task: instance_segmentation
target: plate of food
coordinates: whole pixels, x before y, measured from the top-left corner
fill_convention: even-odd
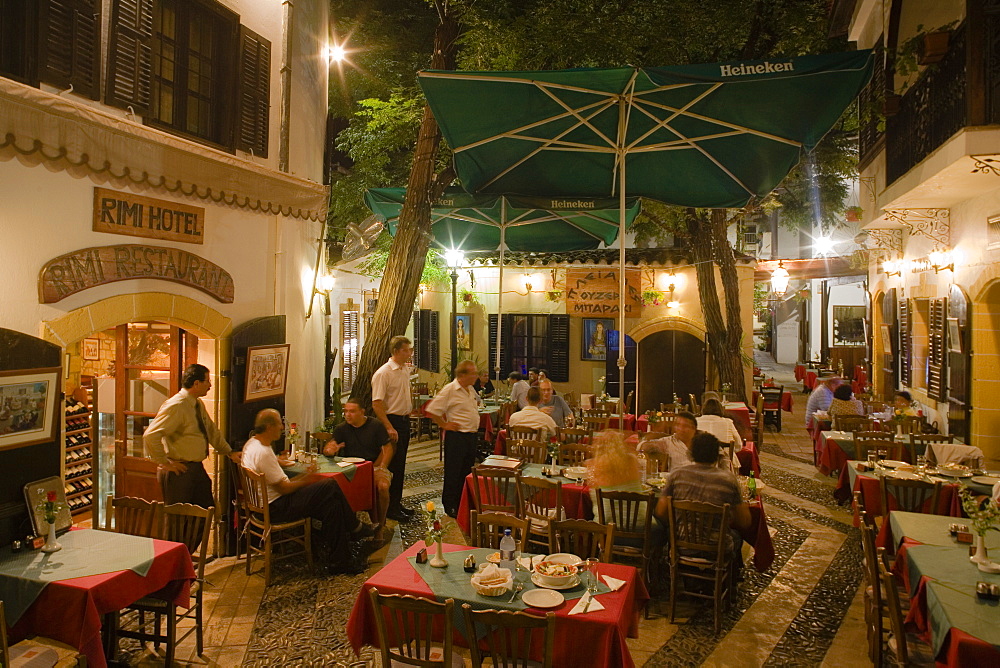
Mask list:
[[[897,479],[904,480],[918,480],[922,479],[922,476],[912,471],[897,470],[888,472],[884,475]]]
[[[582,466],[576,467],[568,467],[564,468],[563,472],[563,476],[569,478],[577,479],[581,479],[586,478],[587,474],[587,468]]]
[[[531,575],[532,583],[541,588],[557,590],[561,590],[570,589],[578,585],[580,581],[577,575],[572,576],[568,581],[560,585],[549,584],[541,580],[538,572]]]
[[[966,478],[974,476],[968,467],[956,464],[946,464],[937,466],[937,474],[955,478]]]
[[[499,563],[500,559],[500,555],[499,551],[494,552],[487,556],[487,561],[494,563]]]
[[[980,484],[991,486],[995,485],[996,483],[1000,482],[1000,477],[991,476],[987,475],[983,475],[979,476],[975,476],[971,477],[971,481]]]
[[[897,460],[890,460],[886,459],[879,462],[881,466],[887,468],[891,468],[895,469],[897,468],[909,466],[906,462]]]
[[[533,589],[524,592],[521,598],[526,605],[536,608],[552,608],[557,607],[562,604],[565,600],[564,596],[556,590],[544,589]]]
[[[347,463],[357,464],[362,463],[366,461],[364,458],[356,457],[344,457],[340,460]]]
[[[576,564],[546,559],[535,564],[532,580],[536,585],[549,588],[560,589],[570,588],[579,583],[578,570]]]

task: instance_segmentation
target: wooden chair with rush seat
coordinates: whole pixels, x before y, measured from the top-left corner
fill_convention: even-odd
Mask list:
[[[471,636],[481,640],[470,643],[473,668],[505,666],[529,666],[533,668],[552,668],[553,662],[555,627],[555,613],[549,612],[542,617],[518,611],[496,610],[473,610],[469,604],[462,604],[466,628],[472,631]],[[532,649],[541,645],[541,661],[532,660]],[[488,658],[490,663],[483,663]]]
[[[529,440],[515,439],[507,441],[507,455],[527,463],[545,464],[548,457],[548,449],[546,444],[536,440]]]
[[[452,651],[454,599],[450,598],[441,603],[409,595],[381,594],[374,586],[369,592],[378,634],[382,665],[387,667],[394,666],[420,666],[424,668],[457,668],[464,665],[463,659]]]
[[[311,541],[311,518],[306,518],[286,523],[276,523],[271,520],[264,476],[240,465],[240,476],[247,519],[244,529],[247,550],[246,573],[250,576],[254,555],[264,558],[264,570],[265,586],[270,586],[273,564],[278,561],[291,558],[303,553],[311,570],[313,566],[313,561]],[[303,549],[275,557],[273,549],[280,545],[298,546]]]
[[[549,553],[568,552],[583,558],[598,558],[601,562],[608,563],[612,562],[612,548],[614,541],[615,527],[613,523],[605,525],[597,522],[579,519],[570,519],[559,521],[553,521],[549,523]]]
[[[520,495],[519,472],[507,468],[493,467],[479,465],[472,468],[472,492],[474,507],[480,513],[488,512],[505,513],[516,516],[521,518],[523,505]]]
[[[35,636],[9,647],[4,602],[0,599],[0,666],[5,667],[13,665],[11,656],[20,665],[29,666],[33,668],[68,668],[87,665],[86,657],[75,648],[43,636]]]
[[[520,552],[526,552],[529,527],[529,520],[504,513],[482,513],[472,510],[470,514],[470,539],[475,547],[499,549],[499,543],[505,529],[509,528]]]

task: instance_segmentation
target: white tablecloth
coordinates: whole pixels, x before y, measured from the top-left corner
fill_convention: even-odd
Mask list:
[[[977,466],[981,466],[984,460],[984,453],[979,447],[960,444],[938,443],[928,443],[928,449],[936,464],[941,464],[952,463],[961,464],[965,463]]]

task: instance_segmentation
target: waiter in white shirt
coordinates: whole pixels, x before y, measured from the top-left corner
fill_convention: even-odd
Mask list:
[[[410,414],[412,410],[412,399],[410,387],[408,363],[413,355],[412,343],[406,336],[394,336],[390,342],[390,359],[372,375],[372,408],[377,418],[385,427],[391,442],[396,446],[388,468],[392,475],[389,491],[389,506],[386,517],[403,523],[412,519],[414,511],[404,507],[401,502],[410,430]]]
[[[446,514],[456,518],[465,478],[474,465],[480,420],[478,409],[477,395],[472,387],[477,377],[477,368],[471,360],[460,361],[455,370],[455,379],[444,386],[426,408],[426,412],[444,433],[444,476],[442,498]]]

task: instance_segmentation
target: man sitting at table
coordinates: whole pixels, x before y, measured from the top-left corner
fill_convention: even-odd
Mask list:
[[[572,411],[564,399],[560,396],[556,395],[551,381],[547,379],[540,381],[538,389],[541,391],[541,400],[538,405],[539,409],[550,416],[558,427],[571,426],[574,424],[574,416]]]
[[[834,398],[834,391],[840,383],[840,379],[835,376],[825,376],[817,380],[817,385],[810,395],[808,399],[805,411],[805,427],[809,427],[815,412],[828,410]]]
[[[742,539],[738,530],[748,528],[752,522],[748,505],[744,502],[737,477],[731,472],[718,467],[719,448],[722,444],[711,433],[699,432],[691,441],[691,454],[694,461],[692,465],[672,469],[668,475],[654,514],[664,528],[668,526],[666,497],[670,497],[677,501],[693,501],[719,506],[730,504],[731,538],[728,542],[737,567],[742,570]],[[663,541],[660,530],[653,532],[660,535],[661,545]]]
[[[738,472],[740,465],[735,453],[742,449],[743,441],[742,436],[731,418],[725,416],[722,403],[718,399],[710,398],[704,401],[702,409],[702,415],[696,418],[698,430],[713,434],[722,443],[724,447],[733,444],[733,470]]]
[[[512,414],[509,419],[509,427],[527,427],[539,429],[539,440],[546,442],[556,433],[557,425],[553,418],[538,408],[542,395],[538,387],[531,387],[526,395],[527,405],[522,409]]]
[[[495,388],[486,370],[480,371],[476,382],[473,387],[475,391],[479,394],[482,399],[486,399],[494,396]]]
[[[508,381],[512,384],[511,389],[510,401],[517,403],[518,409],[523,408],[526,404],[526,396],[527,392],[530,387],[529,383],[523,379],[522,375],[518,372],[511,372],[508,377]]]
[[[374,478],[378,499],[375,540],[381,542],[389,500],[390,487],[393,475],[387,468],[395,452],[389,434],[381,422],[367,417],[358,399],[351,397],[344,405],[345,422],[337,425],[333,431],[332,438],[324,447],[324,454],[328,456],[336,455],[361,458],[374,463]]]
[[[242,465],[264,476],[271,518],[276,523],[295,521],[307,517],[312,518],[314,526],[314,545],[321,548],[320,561],[331,574],[364,572],[366,565],[362,560],[352,559],[348,539],[359,540],[373,536],[372,527],[359,521],[335,479],[315,473],[315,467],[291,480],[284,473],[271,445],[280,438],[283,432],[282,416],[274,409],[264,409],[257,414],[251,437],[243,447]]]
[[[663,470],[671,470],[694,463],[690,455],[690,446],[697,431],[697,418],[689,412],[683,411],[677,414],[673,422],[673,433],[669,436],[653,439],[648,439],[641,442],[641,446],[646,453],[657,457],[664,461]]]

